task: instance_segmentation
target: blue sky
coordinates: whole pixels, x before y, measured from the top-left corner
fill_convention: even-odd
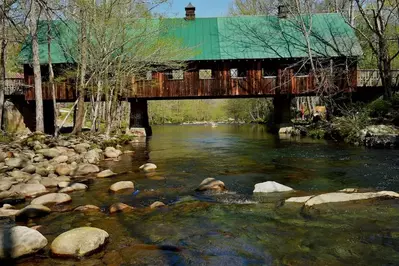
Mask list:
[[[191,2],[196,8],[196,15],[200,17],[206,17],[225,16],[227,13],[229,5],[230,7],[231,0],[171,0],[171,5],[167,6],[164,5],[163,7],[158,9],[157,11],[166,12],[168,16],[173,17],[183,17],[185,13],[185,7]]]

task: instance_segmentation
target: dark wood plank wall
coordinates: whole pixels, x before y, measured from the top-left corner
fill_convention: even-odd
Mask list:
[[[207,97],[212,98],[235,97],[243,96],[244,97],[258,97],[262,96],[269,97],[282,94],[303,95],[308,95],[315,94],[314,78],[310,75],[302,76],[295,76],[294,70],[290,69],[284,70],[278,68],[276,76],[263,76],[262,69],[265,65],[264,61],[214,61],[210,62],[197,62],[188,64],[188,70],[184,72],[184,78],[179,80],[172,80],[167,73],[154,73],[151,80],[137,80],[132,78],[127,82],[126,95],[123,97],[154,99]],[[76,85],[71,82],[60,82],[56,83],[57,101],[72,101],[76,100]],[[336,84],[342,89],[349,90],[356,87],[356,68],[353,68],[351,75],[349,85],[347,76]],[[26,82],[32,87],[26,91],[25,96],[26,100],[34,100],[33,76],[26,76]],[[43,100],[52,100],[52,92],[51,87],[48,82],[43,82]],[[240,68],[245,70],[247,76],[243,77],[233,78],[230,73],[231,68]],[[200,79],[199,72],[200,69],[213,69],[213,78],[209,79]]]

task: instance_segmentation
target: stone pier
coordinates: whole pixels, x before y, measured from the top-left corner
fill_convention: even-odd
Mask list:
[[[273,98],[274,110],[274,123],[277,128],[288,126],[291,124],[291,109],[290,111],[292,97],[287,96],[277,96]]]
[[[148,108],[148,104],[147,100],[139,99],[132,99],[130,102],[130,128],[134,130],[136,128],[144,128],[145,130],[146,136],[150,136],[152,135],[152,131],[151,127],[149,123]]]

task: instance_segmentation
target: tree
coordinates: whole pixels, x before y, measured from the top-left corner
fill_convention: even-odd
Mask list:
[[[36,1],[38,0],[31,0],[29,4],[30,4],[29,13],[29,33],[31,38],[32,52],[33,57],[32,62],[34,74],[35,100],[36,108],[36,131],[44,132],[43,108],[42,85],[42,79],[40,65],[40,59],[38,37],[37,33],[38,27],[38,21],[40,16],[41,10],[40,5]]]
[[[395,0],[377,0],[374,2],[362,0],[354,0],[360,14],[360,24],[354,26],[359,35],[368,45],[372,53],[377,58],[377,65],[378,69],[384,89],[384,98],[388,100],[392,99],[393,85],[393,79],[391,70],[393,61],[399,56],[399,1]]]

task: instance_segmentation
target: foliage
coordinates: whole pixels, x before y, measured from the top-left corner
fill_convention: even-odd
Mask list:
[[[326,135],[326,131],[324,129],[318,128],[314,128],[316,129],[312,129],[308,130],[308,131],[307,135],[312,138],[317,139],[324,139]]]
[[[381,98],[378,98],[378,99],[370,103],[367,107],[370,117],[374,118],[378,118],[386,116],[390,111],[392,107],[392,103],[389,101],[385,100]]]
[[[370,125],[370,120],[367,111],[363,108],[359,109],[355,108],[354,109],[348,110],[344,116],[333,118],[333,125],[335,133],[338,137],[343,139],[346,143],[357,143],[358,141],[360,131]]]

